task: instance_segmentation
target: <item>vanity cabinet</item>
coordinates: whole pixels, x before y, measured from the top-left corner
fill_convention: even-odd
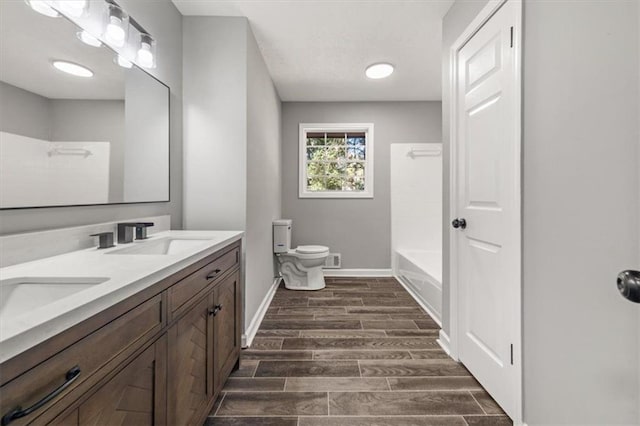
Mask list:
[[[236,242],[166,278],[131,297],[0,365],[0,413],[2,425],[49,424],[69,426],[101,425],[201,425],[212,408],[216,398],[233,368],[239,364],[241,331],[242,289],[240,277],[240,242]]]
[[[216,310],[214,321],[214,384],[216,393],[222,388],[226,379],[234,368],[239,366],[239,357],[241,346],[241,310],[240,285],[239,274],[235,273],[218,285],[214,291],[214,310]]]
[[[213,317],[208,314],[213,305],[213,291],[192,308],[168,330],[170,353],[168,371],[169,400],[174,401],[169,410],[169,425],[183,425],[192,424],[213,397]]]
[[[165,371],[166,367],[167,343],[166,335],[161,338],[135,358],[80,405],[77,411],[77,425],[114,426],[123,426],[127,425],[148,426],[166,424],[166,378]]]

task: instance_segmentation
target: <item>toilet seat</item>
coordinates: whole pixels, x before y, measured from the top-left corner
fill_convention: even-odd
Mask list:
[[[295,251],[300,254],[317,254],[324,253],[329,251],[329,248],[325,246],[315,245],[301,245],[296,248]]]
[[[327,257],[329,252],[329,248],[322,246],[300,246],[295,249],[289,250],[286,255],[299,259],[303,260],[308,259],[315,259],[325,257]]]

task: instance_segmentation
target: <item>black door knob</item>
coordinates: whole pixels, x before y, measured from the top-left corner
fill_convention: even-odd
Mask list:
[[[453,220],[452,223],[453,228],[458,229],[458,228],[465,229],[467,224],[466,225],[466,220],[463,218],[457,218]]]
[[[622,296],[631,301],[636,303],[640,303],[640,271],[627,270],[620,273],[617,278],[617,286]]]

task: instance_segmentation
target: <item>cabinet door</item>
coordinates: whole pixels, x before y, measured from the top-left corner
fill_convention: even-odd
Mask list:
[[[184,316],[168,330],[169,361],[168,372],[168,395],[169,425],[189,425],[197,422],[203,411],[213,397],[213,316],[209,314],[213,303],[213,292],[199,302]]]
[[[78,425],[114,426],[123,425],[149,426],[166,424],[165,412],[166,400],[166,337],[163,337],[139,355],[104,385],[78,408]]]
[[[214,333],[215,339],[214,344],[215,352],[214,356],[216,383],[216,390],[221,389],[226,379],[235,365],[238,358],[241,346],[241,301],[239,272],[235,272],[214,288],[214,304],[217,312],[214,318]]]
[[[74,411],[67,415],[58,417],[48,424],[51,426],[79,426],[79,409],[75,409]]]

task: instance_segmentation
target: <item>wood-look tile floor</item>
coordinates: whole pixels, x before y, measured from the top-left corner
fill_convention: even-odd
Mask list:
[[[312,292],[289,291],[282,286],[277,291],[251,347],[241,352],[241,368],[229,378],[208,420],[206,425],[267,426],[420,426],[428,425],[457,426],[512,425],[511,421],[464,367],[450,359],[436,342],[440,327],[419,306],[394,278],[326,278],[326,289]]]

